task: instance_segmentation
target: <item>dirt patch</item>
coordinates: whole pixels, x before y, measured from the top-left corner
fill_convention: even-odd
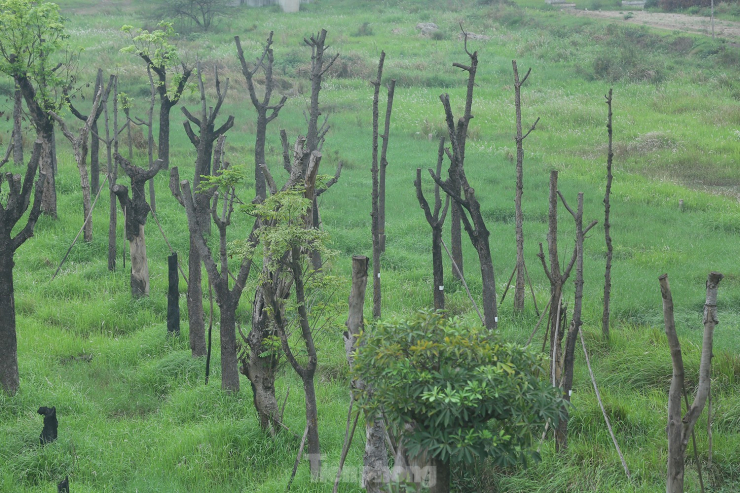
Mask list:
[[[656,13],[640,11],[631,11],[627,9],[620,12],[616,11],[594,11],[570,9],[566,9],[562,11],[572,15],[595,18],[617,20],[629,24],[643,25],[662,29],[707,35],[711,35],[711,22],[709,17],[690,16],[684,14],[664,13]],[[736,40],[740,39],[740,22],[714,20],[714,26],[715,36],[722,38]],[[631,17],[624,19],[627,12],[631,13]]]

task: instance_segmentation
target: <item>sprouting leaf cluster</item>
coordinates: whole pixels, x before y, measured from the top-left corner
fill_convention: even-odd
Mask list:
[[[165,69],[165,68],[177,66],[180,62],[176,46],[171,41],[175,39],[177,35],[171,22],[162,21],[157,24],[158,28],[151,31],[135,28],[130,25],[125,25],[120,29],[131,38],[132,44],[121,49],[121,53],[132,53],[141,57],[143,56],[149,59],[154,67]]]
[[[77,53],[70,49],[68,43],[69,36],[66,32],[58,4],[25,0],[0,0],[0,72],[13,77],[27,77],[36,87],[36,99],[44,110],[58,110],[61,99],[56,97],[59,89],[68,83],[70,72],[73,68]]]
[[[372,409],[381,409],[393,423],[403,430],[403,424],[412,423],[415,430],[406,437],[411,456],[424,451],[443,461],[471,462],[477,457],[491,457],[496,465],[508,466],[526,462],[529,457],[538,459],[536,452],[529,450],[537,433],[549,420],[556,425],[564,407],[560,392],[543,379],[542,356],[520,346],[501,342],[498,336],[482,327],[463,325],[460,320],[433,310],[425,310],[416,313],[405,319],[378,322],[361,336],[354,369],[355,376],[372,385],[360,390],[365,407]]]

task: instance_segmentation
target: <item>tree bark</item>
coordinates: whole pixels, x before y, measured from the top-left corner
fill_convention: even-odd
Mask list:
[[[235,311],[238,304],[238,298],[235,302],[230,296],[222,294],[221,298],[230,298],[219,303],[220,313],[220,329],[221,363],[222,379],[221,386],[222,390],[233,392],[240,392],[240,387],[236,343]]]
[[[521,101],[521,88],[531,72],[530,68],[520,81],[516,60],[512,60],[514,76],[516,122],[516,135],[515,139],[517,148],[516,175],[515,212],[516,234],[516,277],[514,297],[514,313],[521,313],[524,308],[525,284],[525,270],[523,224],[522,198],[523,192],[523,158],[524,154],[523,145],[524,139],[534,130],[539,118],[525,135],[522,128]]]
[[[379,493],[390,477],[387,453],[385,442],[386,430],[385,423],[381,416],[375,416],[365,413],[366,436],[363,471],[361,485],[366,488],[368,493]],[[367,282],[368,258],[364,256],[353,256],[352,263],[352,285],[348,301],[349,309],[346,325],[347,329],[344,333],[344,343],[347,360],[351,371],[354,365],[354,353],[357,348],[357,338],[364,328],[363,317],[364,305]],[[356,380],[352,382],[352,389],[364,387],[368,384],[361,380]],[[354,392],[351,392],[351,398],[354,398]]]
[[[202,285],[202,276],[201,259],[194,239],[191,234],[190,241],[188,264],[189,268],[189,279],[187,293],[187,299],[189,331],[189,338],[192,357],[206,356],[206,351],[205,332]]]
[[[718,322],[716,309],[718,286],[724,276],[717,272],[711,272],[706,283],[706,299],[704,309],[704,330],[697,391],[693,403],[688,408],[686,414],[682,416],[682,396],[685,391],[684,384],[685,375],[680,345],[675,329],[675,323],[673,313],[673,303],[667,273],[659,277],[660,281],[664,315],[665,329],[670,348],[673,370],[668,400],[668,421],[667,430],[668,438],[667,493],[684,493],[684,483],[685,452],[695,425],[703,410],[709,394],[713,337],[714,328]]]
[[[0,233],[4,237],[0,238],[0,313],[4,314],[0,318],[0,387],[8,394],[13,395],[19,390],[19,374],[17,352],[16,319],[14,301],[13,269],[14,265],[14,252],[10,247],[10,238],[9,231]]]
[[[20,174],[6,173],[0,177],[0,182],[6,181],[7,187],[3,183],[6,193],[5,204],[0,206],[0,390],[13,396],[19,388],[19,378],[17,354],[17,343],[13,275],[15,251],[32,236],[35,224],[41,212],[41,206],[45,175],[41,174],[34,187],[33,181],[36,175],[43,150],[43,144],[37,140],[22,181]],[[34,198],[31,210],[27,217],[25,226],[13,237],[12,233],[16,225],[28,209],[32,192]]]
[[[242,358],[241,373],[248,377],[253,391],[253,402],[258,414],[261,429],[276,432],[278,417],[278,405],[275,394],[275,375],[277,368],[278,358],[273,349],[269,348],[266,344],[268,337],[277,335],[270,326],[268,316],[265,310],[265,300],[262,290],[258,287],[253,305],[252,328],[246,340],[250,349],[247,357]]]
[[[148,296],[150,288],[149,283],[149,272],[147,258],[144,225],[140,223],[138,234],[129,241],[131,266],[130,284],[132,296],[135,298]]]
[[[378,106],[379,100],[379,95],[385,54],[382,50],[380,57],[376,79],[373,83],[374,87],[372,110],[372,157],[371,174],[372,178],[371,205],[371,218],[372,240],[373,262],[373,317],[377,319],[381,317],[382,309],[382,298],[380,274],[380,258],[382,251],[380,232],[380,221],[379,202],[380,198],[379,187],[378,137],[379,133],[379,110]]]
[[[613,176],[612,171],[613,150],[612,143],[613,138],[612,135],[613,130],[612,123],[612,89],[610,89],[606,100],[608,107],[608,117],[607,121],[608,141],[607,170],[606,190],[604,199],[605,213],[604,227],[605,241],[607,250],[606,259],[604,291],[604,301],[602,317],[602,333],[605,339],[609,340],[610,334],[610,305],[611,283],[611,271],[613,252],[612,239],[610,235],[610,196]]]
[[[13,127],[13,132],[12,136],[13,140],[13,161],[16,166],[22,166],[23,162],[22,124],[22,94],[19,88],[16,86],[14,93]]]
[[[177,253],[168,256],[168,295],[167,324],[168,332],[176,335],[180,335],[180,319],[179,296],[179,287],[178,258]]]

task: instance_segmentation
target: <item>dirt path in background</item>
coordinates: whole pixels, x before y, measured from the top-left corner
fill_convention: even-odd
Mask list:
[[[676,30],[691,33],[711,35],[711,23],[708,17],[691,16],[682,14],[664,13],[653,13],[625,8],[621,13],[617,11],[594,11],[570,9],[562,10],[572,15],[596,18],[618,20],[625,23],[641,25],[670,30]],[[732,40],[740,40],[740,22],[720,21],[715,19],[714,27],[716,37]],[[632,17],[626,20],[624,19],[626,12],[632,12]]]

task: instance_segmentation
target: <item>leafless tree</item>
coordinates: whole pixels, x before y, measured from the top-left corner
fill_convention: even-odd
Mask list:
[[[482,216],[480,204],[475,194],[475,190],[469,183],[462,165],[462,150],[457,137],[459,133],[460,122],[456,131],[448,94],[444,94],[439,97],[443,103],[452,151],[446,151],[451,164],[448,171],[449,177],[446,182],[430,168],[428,171],[435,181],[456,204],[461,211],[461,218],[465,229],[478,254],[481,272],[482,284],[482,292],[485,326],[491,330],[495,329],[498,323],[495,278],[489,242],[489,233]],[[456,177],[462,189],[462,194],[457,193],[454,188],[456,181],[451,177]],[[477,60],[476,56],[472,53],[471,58]]]
[[[12,395],[16,393],[19,387],[19,378],[13,277],[14,255],[17,249],[32,236],[35,224],[41,212],[41,206],[45,175],[41,173],[34,187],[34,182],[43,150],[43,143],[37,140],[23,178],[18,174],[6,173],[0,176],[0,187],[4,188],[4,182],[8,184],[7,194],[0,206],[0,311],[2,315],[0,319],[0,389]],[[33,195],[33,204],[26,220],[26,224],[13,237],[12,233],[15,227],[24,216],[30,204],[31,195]]]
[[[132,297],[149,296],[149,274],[146,250],[145,233],[144,228],[150,209],[149,205],[146,201],[145,183],[156,175],[164,166],[163,160],[157,160],[152,168],[145,169],[135,166],[116,152],[114,157],[117,163],[131,179],[131,196],[129,197],[127,187],[120,185],[113,186],[112,191],[117,196],[125,215],[125,225],[126,237],[129,242],[131,263],[131,275],[130,280]]]
[[[608,95],[605,96],[608,109],[607,125],[608,137],[607,172],[606,188],[604,200],[605,212],[604,228],[606,248],[607,246],[606,261],[602,323],[602,332],[605,339],[609,340],[610,330],[610,305],[611,283],[611,271],[613,252],[612,239],[610,235],[610,198],[613,175],[612,174],[613,147],[612,106],[612,89],[610,89]]]
[[[434,211],[432,212],[428,203],[423,194],[421,182],[421,169],[417,167],[415,186],[418,201],[425,214],[427,221],[432,229],[432,254],[433,276],[433,296],[435,309],[439,310],[443,310],[445,305],[444,286],[444,277],[442,247],[442,230],[448,209],[449,205],[449,196],[445,196],[445,203],[443,209],[440,194],[440,189],[439,185],[435,183],[434,194]],[[439,146],[436,173],[437,176],[441,176],[441,172],[444,156],[444,145],[445,139],[441,137]]]
[[[576,268],[574,306],[571,321],[567,332],[563,368],[563,376],[561,386],[565,400],[570,401],[573,378],[576,342],[582,322],[581,318],[584,280],[583,273],[583,247],[585,236],[598,222],[592,221],[587,227],[583,228],[583,193],[578,193],[577,207],[575,211],[569,207],[563,195],[558,190],[558,195],[566,209],[574,219],[576,228],[575,255],[575,264]],[[564,451],[567,447],[568,411],[566,407],[564,416],[559,422],[556,431],[556,449]]]
[[[92,128],[93,122],[97,119],[96,116],[100,114],[99,110],[101,101],[106,98],[113,84],[113,76],[111,76],[105,94],[101,82],[98,86],[98,90],[95,95],[91,111],[77,137],[71,132],[64,121],[54,111],[49,114],[56,120],[65,136],[70,142],[72,146],[80,177],[83,200],[84,241],[91,242],[93,229],[92,224],[91,209],[92,205],[90,181],[86,163],[88,150],[88,136]],[[92,141],[97,142],[97,137],[93,136]],[[76,116],[81,115],[78,111]]]
[[[373,101],[372,160],[371,172],[372,176],[372,209],[371,213],[372,221],[373,269],[373,316],[378,319],[381,315],[381,303],[382,299],[380,273],[380,257],[385,248],[385,170],[388,164],[386,159],[395,80],[391,80],[388,91],[384,133],[381,137],[383,141],[380,157],[380,166],[378,153],[379,123],[379,97],[385,54],[382,50],[380,57],[376,81],[372,82],[374,89]]]
[[[271,31],[268,37],[262,55],[252,68],[246,63],[239,36],[234,37],[241,66],[243,74],[246,80],[251,101],[257,112],[257,121],[255,147],[255,190],[256,196],[266,198],[266,188],[265,179],[261,169],[261,164],[266,164],[265,157],[265,148],[267,125],[276,118],[287,100],[287,96],[282,96],[281,100],[275,105],[270,104],[271,99],[274,88],[273,71],[274,57],[272,47],[273,32]],[[264,94],[261,101],[258,97],[254,82],[254,77],[261,67],[264,71],[265,81]]]
[[[195,117],[185,107],[181,108],[187,119],[183,124],[189,139],[197,151],[193,188],[198,191],[202,176],[211,175],[211,164],[214,142],[233,126],[234,120],[232,115],[217,129],[214,124],[228,92],[228,78],[222,89],[217,70],[214,67],[214,76],[217,98],[216,106],[210,107],[207,106],[200,62],[197,68],[198,87],[200,91],[201,105],[199,117]],[[201,356],[206,354],[204,321],[202,299],[202,285],[201,260],[198,247],[195,242],[198,232],[191,230],[190,238],[189,259],[188,306],[190,344],[193,356]],[[211,228],[211,212],[210,200],[214,190],[197,193],[193,196],[194,209],[197,216],[201,234],[209,235]],[[177,198],[179,187],[179,181],[173,182],[171,174],[170,187],[172,192]],[[199,136],[194,133],[191,123],[199,129]],[[181,200],[181,205],[186,205]]]
[[[663,309],[666,335],[668,339],[671,355],[673,370],[668,400],[668,419],[667,430],[668,438],[667,493],[684,493],[684,483],[685,454],[688,444],[689,437],[693,435],[694,427],[704,408],[710,391],[711,364],[714,329],[718,322],[717,315],[717,297],[719,284],[724,276],[717,272],[710,272],[706,284],[706,298],[703,317],[704,329],[699,372],[699,382],[693,403],[689,406],[685,386],[685,375],[680,344],[675,328],[672,297],[666,273],[659,278],[663,303]],[[686,399],[687,413],[682,413],[682,396]]]
[[[531,73],[531,67],[520,81],[516,60],[512,60],[514,79],[516,122],[516,135],[515,139],[517,148],[516,173],[515,213],[516,231],[516,245],[517,249],[516,266],[516,276],[514,298],[514,311],[520,313],[524,310],[525,283],[525,274],[526,270],[524,256],[523,214],[522,209],[523,181],[523,160],[524,154],[523,141],[535,128],[539,120],[539,117],[527,132],[523,134],[522,123],[522,117],[521,88]]]

